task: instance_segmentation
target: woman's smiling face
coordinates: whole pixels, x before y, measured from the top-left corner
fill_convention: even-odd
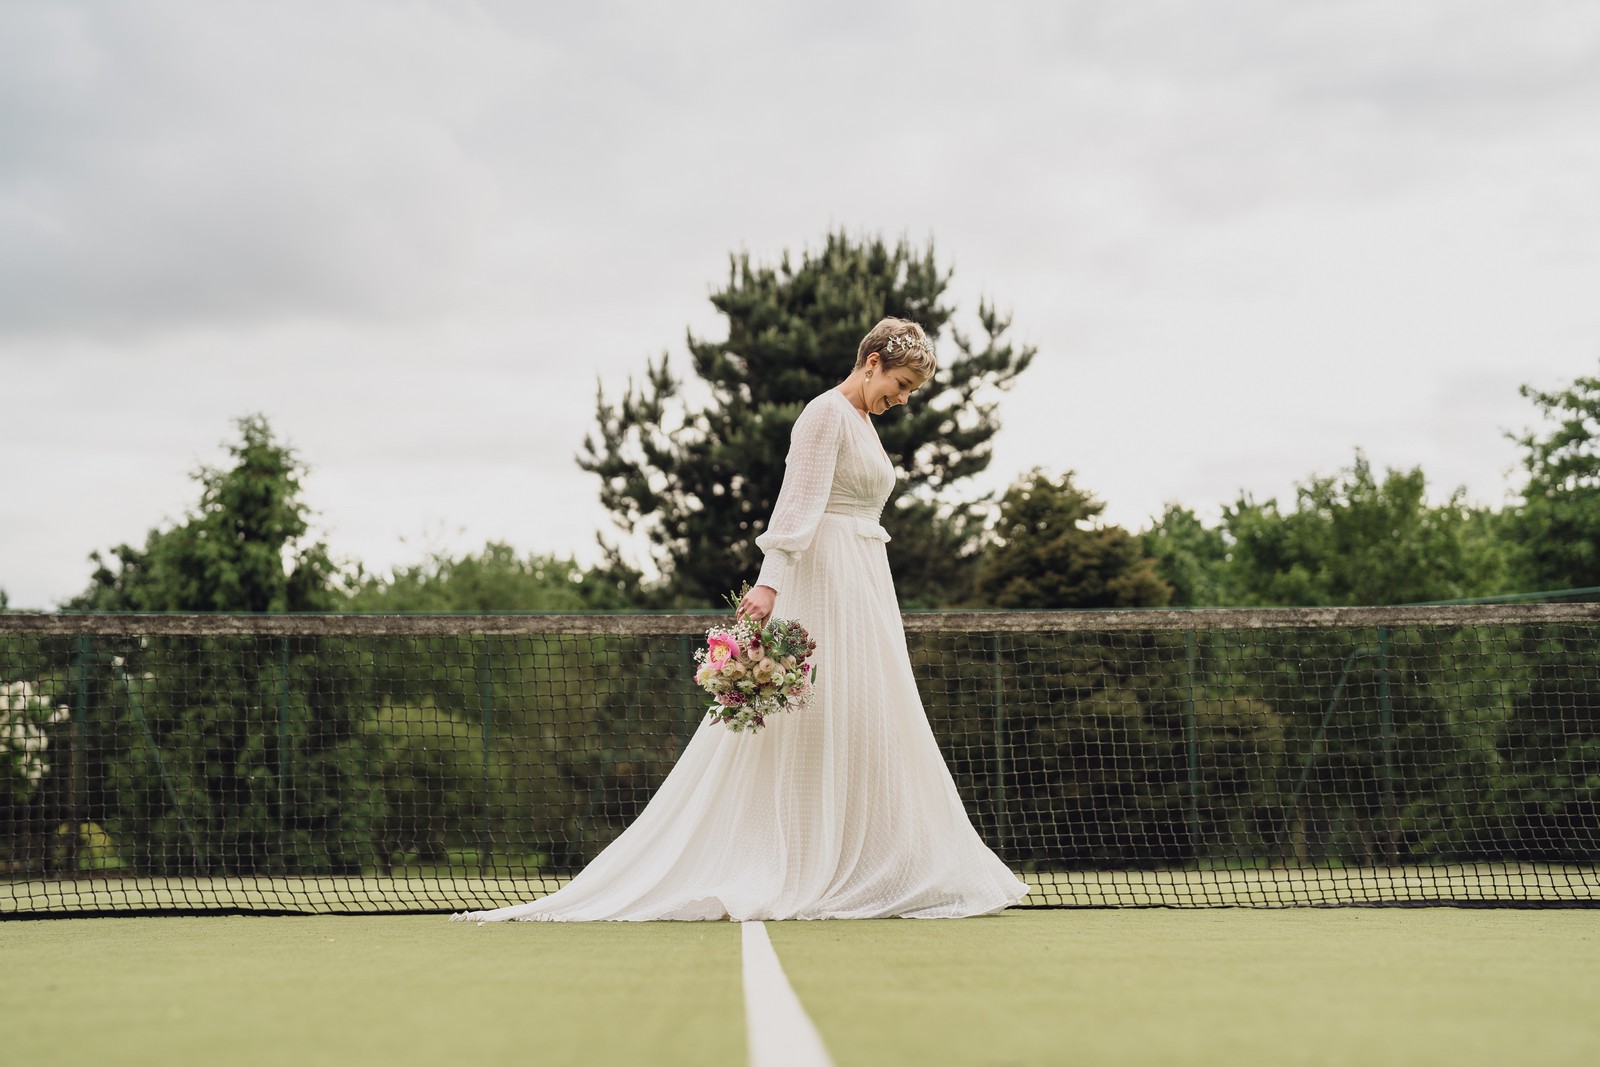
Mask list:
[[[874,359],[878,354],[874,353],[868,360],[868,365],[874,372],[866,382],[863,391],[868,413],[883,414],[893,407],[907,403],[910,393],[924,384],[924,380],[911,368],[903,366],[886,369]]]

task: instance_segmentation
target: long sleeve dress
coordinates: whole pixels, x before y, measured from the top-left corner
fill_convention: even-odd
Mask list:
[[[758,582],[777,590],[774,616],[799,619],[816,639],[813,697],[806,709],[768,717],[759,733],[736,733],[708,720],[697,729],[680,759],[637,819],[564,888],[528,904],[453,916],[458,920],[746,920],[963,917],[997,912],[1019,901],[1028,889],[981,840],[970,823],[926,717],[914,680],[879,518],[896,476],[872,426],[842,393],[831,389],[809,403],[794,426],[783,485],[766,531],[755,541],[765,554]]]

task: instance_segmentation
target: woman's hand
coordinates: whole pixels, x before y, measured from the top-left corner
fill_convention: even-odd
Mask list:
[[[742,598],[739,608],[739,614],[759,622],[771,616],[777,592],[768,586],[760,585],[752,588]]]

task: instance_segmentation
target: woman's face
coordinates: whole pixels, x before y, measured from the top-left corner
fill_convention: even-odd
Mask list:
[[[865,382],[864,397],[868,412],[875,415],[885,413],[893,407],[907,403],[910,393],[922,385],[924,380],[913,370],[904,366],[886,369],[878,362],[869,356],[869,364],[874,370],[872,377]]]

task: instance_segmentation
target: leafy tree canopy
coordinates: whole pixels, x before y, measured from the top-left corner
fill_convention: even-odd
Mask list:
[[[1546,423],[1543,429],[1513,436],[1524,451],[1523,466],[1528,475],[1520,505],[1508,518],[1508,532],[1518,545],[1517,574],[1522,583],[1532,589],[1582,588],[1600,586],[1600,377],[1583,376],[1564,389],[1546,392],[1524,385],[1520,393],[1533,402]]]
[[[308,539],[308,508],[301,498],[301,479],[307,469],[288,446],[277,442],[265,417],[258,414],[236,420],[241,439],[227,447],[233,462],[227,469],[203,467],[193,475],[202,488],[199,505],[173,528],[151,530],[142,549],[123,544],[112,549],[109,562],[98,551],[90,556],[96,567],[88,590],[65,605],[71,610],[167,612],[276,612],[325,610],[333,604],[330,584],[334,571],[324,544]]]
[[[1161,576],[1172,588],[1171,603],[1175,606],[1217,606],[1233,602],[1227,581],[1228,541],[1221,527],[1209,527],[1189,508],[1174,503],[1168,505],[1162,514],[1142,536],[1144,553],[1153,559]]]
[[[755,545],[781,486],[790,428],[805,403],[848,376],[861,338],[886,314],[913,319],[935,339],[941,362],[936,377],[914,393],[912,403],[876,421],[885,449],[902,471],[897,492],[925,505],[885,508],[903,599],[915,603],[940,602],[953,571],[969,568],[977,530],[970,507],[934,504],[952,487],[987,467],[998,423],[995,396],[1031,363],[1035,350],[1005,340],[1011,322],[985,301],[976,314],[982,336],[975,339],[951,326],[952,309],[945,303],[949,272],[939,269],[932,249],[836,234],[795,262],[786,253],[776,267],[753,264],[747,254],[732,257],[727,284],[710,298],[727,323],[726,340],[687,339],[692,368],[701,385],[688,396],[665,357],[648,365],[643,384],[629,383],[619,400],[597,396],[597,431],[587,438],[577,461],[601,480],[601,500],[622,530],[644,535],[668,603],[712,603],[758,569],[760,554]],[[624,575],[627,568],[616,548],[607,547],[612,569]],[[942,523],[931,535],[923,526]]]
[[[419,564],[395,569],[388,577],[358,571],[349,579],[344,609],[363,612],[478,612],[509,611],[552,612],[619,609],[628,606],[622,592],[599,577],[588,573],[573,559],[534,553],[519,556],[513,546],[493,541],[478,553],[455,558],[436,552]]]
[[[1485,595],[1498,592],[1504,583],[1506,560],[1486,514],[1467,505],[1459,487],[1442,506],[1426,502],[1426,479],[1420,467],[1405,471],[1389,469],[1380,482],[1359,451],[1352,466],[1332,476],[1317,476],[1298,487],[1293,510],[1280,510],[1275,499],[1258,504],[1246,496],[1224,511],[1223,528],[1231,552],[1222,586],[1243,604],[1293,606],[1402,604]]]

